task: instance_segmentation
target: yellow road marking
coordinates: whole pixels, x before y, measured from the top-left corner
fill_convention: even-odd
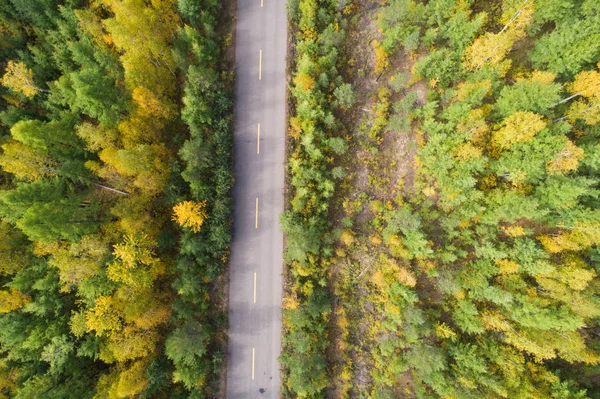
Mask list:
[[[262,50],[263,49],[259,50],[259,80],[263,79],[262,78]]]
[[[254,272],[254,303],[256,303],[256,286],[257,276],[256,272]]]
[[[255,348],[252,348],[252,380],[254,380],[254,373],[255,375],[254,371],[255,355]]]
[[[258,123],[257,141],[257,154],[261,153],[260,152],[260,123]]]
[[[261,0],[261,8],[263,8],[263,0]]]
[[[255,229],[259,228],[258,227],[258,198],[256,198],[255,215]]]

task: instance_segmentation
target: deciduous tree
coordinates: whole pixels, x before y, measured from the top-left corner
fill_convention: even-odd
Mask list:
[[[5,313],[14,311],[23,307],[31,301],[30,297],[15,289],[9,290],[0,290],[0,313]]]
[[[6,71],[2,79],[2,84],[7,87],[8,87],[17,92],[19,92],[30,98],[34,97],[39,91],[46,91],[36,86],[33,80],[33,72],[22,62],[10,60],[7,65]]]
[[[508,149],[514,144],[520,142],[529,142],[538,133],[546,127],[546,123],[541,115],[526,111],[524,112],[518,111],[504,119],[501,128],[493,133],[494,143],[503,149]]]
[[[206,206],[206,201],[201,202],[185,201],[174,205],[173,210],[174,214],[172,218],[175,221],[182,227],[187,227],[195,233],[199,232],[207,217]]]

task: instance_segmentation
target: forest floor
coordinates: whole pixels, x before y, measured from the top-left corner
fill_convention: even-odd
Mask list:
[[[383,314],[376,281],[381,257],[388,252],[374,223],[377,203],[390,208],[397,198],[401,198],[412,192],[414,180],[414,164],[417,147],[417,130],[408,123],[403,128],[387,127],[388,118],[395,116],[394,104],[408,95],[415,98],[417,104],[425,104],[426,85],[423,81],[412,82],[411,70],[413,62],[408,54],[400,52],[389,59],[389,67],[382,73],[376,73],[376,60],[373,41],[382,39],[376,24],[380,3],[371,0],[362,0],[354,3],[356,8],[352,12],[347,30],[345,52],[347,67],[342,73],[346,81],[354,85],[356,92],[355,105],[341,116],[350,146],[341,163],[347,174],[339,186],[331,220],[341,235],[341,242],[329,270],[332,287],[335,294],[333,315],[331,323],[329,357],[332,381],[332,387],[329,396],[333,398],[360,398],[372,395],[374,362],[373,350],[379,338],[379,328]],[[409,373],[398,377],[396,394],[404,398],[412,398],[412,381]],[[411,88],[396,91],[388,90],[391,77],[402,74]]]

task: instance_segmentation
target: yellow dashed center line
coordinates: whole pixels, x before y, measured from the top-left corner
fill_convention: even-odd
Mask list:
[[[262,50],[263,49],[259,50],[259,80],[262,80]]]
[[[260,123],[258,123],[257,136],[257,154],[261,153],[260,152]]]
[[[255,229],[259,228],[258,227],[258,198],[256,198],[255,213]]]

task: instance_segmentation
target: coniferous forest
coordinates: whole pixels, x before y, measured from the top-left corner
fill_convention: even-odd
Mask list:
[[[226,316],[217,286],[227,261],[231,231],[232,143],[232,72],[224,68],[224,50],[231,36],[221,0],[8,0],[0,2],[0,66],[3,72],[0,105],[0,388],[0,398],[203,398],[215,393],[225,356]]]

